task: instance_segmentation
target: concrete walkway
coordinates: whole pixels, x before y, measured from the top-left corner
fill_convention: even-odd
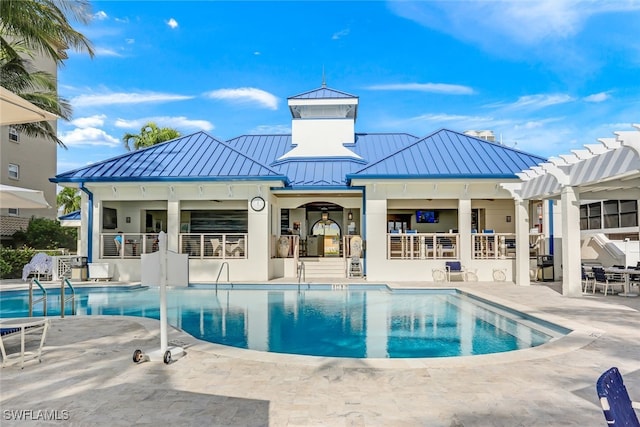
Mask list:
[[[30,362],[23,369],[12,365],[0,370],[0,397],[3,426],[26,424],[15,419],[20,415],[41,421],[50,417],[59,419],[48,424],[126,426],[130,425],[301,426],[511,426],[595,426],[606,425],[594,391],[597,377],[610,366],[619,366],[632,398],[640,401],[640,299],[598,295],[579,298],[562,297],[553,286],[535,284],[526,288],[504,283],[460,284],[460,288],[575,328],[576,333],[538,348],[489,356],[437,359],[381,360],[320,358],[271,354],[231,348],[202,342],[182,332],[171,329],[170,340],[187,348],[187,355],[169,365],[154,363],[133,364],[132,355],[135,349],[149,350],[159,348],[158,321],[128,317],[81,317],[53,318],[41,364]],[[433,286],[433,283],[399,283],[394,286]]]

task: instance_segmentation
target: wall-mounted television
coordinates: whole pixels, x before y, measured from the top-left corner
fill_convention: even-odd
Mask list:
[[[117,229],[117,210],[115,209],[103,207],[103,212],[102,216],[103,222],[103,229]]]
[[[416,213],[416,222],[419,223],[438,223],[439,221],[439,216],[438,211],[432,210],[417,210]]]

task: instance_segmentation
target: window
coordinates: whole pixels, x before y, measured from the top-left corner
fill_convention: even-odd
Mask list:
[[[601,225],[601,205],[602,204],[599,202],[588,204],[588,229],[598,229],[602,228]]]
[[[634,227],[638,225],[638,215],[637,200],[620,200],[620,227]]]
[[[8,167],[8,177],[11,179],[18,180],[19,178],[19,165],[13,164],[9,164]]]
[[[19,216],[19,209],[15,208],[8,208],[8,215],[11,216]]]
[[[619,228],[618,200],[608,200],[603,202],[603,208],[604,228]]]
[[[9,136],[9,140],[16,143],[19,142],[19,133],[15,127],[11,126],[8,129]]]

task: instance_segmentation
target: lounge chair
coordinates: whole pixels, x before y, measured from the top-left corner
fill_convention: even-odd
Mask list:
[[[36,359],[41,362],[41,355],[50,321],[46,318],[13,318],[11,319],[0,319],[0,350],[2,357],[2,367],[6,366],[9,359],[19,359],[23,369],[25,360]],[[42,334],[37,351],[25,351],[25,336],[29,334],[41,333]],[[5,347],[4,341],[12,337],[20,337],[20,353],[7,354]]]
[[[222,249],[222,245],[220,239],[216,238],[209,239],[212,246],[212,254],[214,257],[220,255]]]
[[[23,267],[22,281],[27,281],[28,277],[32,274],[36,274],[39,280],[43,276],[49,279],[52,275],[52,257],[44,253],[38,253],[34,255],[30,262]]]
[[[608,426],[617,427],[627,426],[634,427],[640,427],[640,422],[633,408],[640,410],[640,402],[631,401],[630,397],[624,384],[623,379],[619,371],[616,367],[612,367],[601,375],[597,381],[596,388],[607,424]]]

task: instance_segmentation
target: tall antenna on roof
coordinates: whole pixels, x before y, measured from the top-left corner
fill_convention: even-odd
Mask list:
[[[323,88],[326,87],[326,82],[325,73],[324,64],[322,67],[322,86]]]

